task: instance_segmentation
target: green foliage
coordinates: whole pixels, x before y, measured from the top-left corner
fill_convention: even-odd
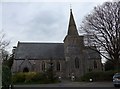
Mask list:
[[[53,82],[54,83],[57,79],[55,72],[54,72],[52,67],[50,67],[50,69],[49,67],[45,73],[44,73],[47,78],[47,79],[49,82]]]
[[[5,65],[8,66],[11,69],[12,65],[13,65],[13,61],[14,61],[14,55],[13,54],[9,58],[7,56],[6,59],[3,60],[3,65]],[[7,59],[8,58],[8,59]]]
[[[15,83],[21,83],[25,81],[25,73],[20,72],[22,73],[17,73],[12,76],[12,82]]]
[[[11,71],[8,66],[3,65],[2,68],[2,86],[5,87],[9,86],[11,83]]]
[[[81,80],[79,81],[89,81],[90,77],[91,79],[92,77],[93,81],[112,81],[112,79],[113,75],[117,72],[113,71],[100,71],[96,72],[91,72],[87,73],[79,79]]]
[[[29,73],[24,73],[25,81],[26,82],[31,82],[34,76],[36,76],[36,73],[34,72],[27,72]]]
[[[107,60],[107,62],[105,64],[105,71],[120,71],[120,65],[118,65],[114,63],[111,61]],[[115,61],[115,60],[114,59],[114,61]]]
[[[20,72],[22,73],[17,73],[12,76],[12,80],[14,84],[20,84],[18,83],[22,84],[21,83],[23,84],[28,83],[26,84],[33,83],[37,83],[41,84],[50,83],[54,83],[52,82],[51,82],[49,78],[47,77],[45,73],[41,73],[31,72],[26,73]],[[57,80],[54,80],[54,82],[57,82]]]
[[[47,70],[42,73],[30,72],[26,72],[22,73],[24,72],[14,74],[12,77],[13,84],[14,83],[24,83],[22,84],[27,83],[38,83],[42,84],[43,82],[43,84],[48,83],[54,83],[59,82],[57,77],[56,76],[55,72],[53,71],[52,60],[51,60],[49,64],[50,64],[50,66]]]
[[[105,71],[114,70],[114,63],[108,60],[105,64]]]
[[[54,70],[53,59],[51,58],[49,63],[49,67],[47,69],[44,73],[44,75],[45,75],[48,82],[49,83],[54,83],[58,81],[58,76],[57,78],[56,74]]]
[[[2,67],[2,84],[3,88],[7,88],[11,83],[12,85],[11,76],[12,78],[11,69],[13,62],[13,55],[9,57],[11,58],[8,59],[8,55],[6,56],[7,55],[3,55],[6,57],[3,58]]]
[[[14,56],[13,53],[7,61],[7,66],[11,69],[13,64],[14,58]]]

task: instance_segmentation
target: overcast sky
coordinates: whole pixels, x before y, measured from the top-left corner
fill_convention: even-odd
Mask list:
[[[70,13],[70,4],[73,4],[71,5],[73,12],[73,14],[77,25],[78,31],[82,20],[83,20],[86,15],[92,11],[94,7],[102,3],[107,0],[102,0],[95,2],[96,1],[88,2],[72,2],[32,2],[26,2],[22,0],[21,1],[21,2],[17,0],[16,1],[14,0],[10,2],[9,2],[6,0],[0,4],[0,8],[2,8],[0,14],[0,19],[2,19],[2,22],[0,22],[0,29],[3,29],[5,34],[6,34],[6,39],[10,40],[11,42],[9,48],[10,51],[14,45],[15,46],[16,46],[18,41],[25,42],[63,42],[63,40],[67,33],[67,31]]]

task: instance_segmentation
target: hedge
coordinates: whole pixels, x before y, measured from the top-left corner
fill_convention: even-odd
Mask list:
[[[95,72],[96,71],[87,73],[81,77],[80,76],[80,81],[89,81],[89,79],[93,79],[93,81],[112,81],[113,75],[117,72],[113,71],[97,71]]]
[[[25,73],[21,72],[22,73],[17,73],[12,76],[12,80],[14,84],[25,84],[36,83],[43,84],[47,83],[51,83],[51,82],[44,73],[40,73],[32,72]],[[55,82],[59,82],[58,81],[56,78],[53,83]]]
[[[9,67],[4,65],[2,67],[2,86],[4,87],[8,87],[11,83],[11,71]]]

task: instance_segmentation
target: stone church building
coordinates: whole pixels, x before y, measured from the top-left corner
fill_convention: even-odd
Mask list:
[[[44,72],[49,67],[49,63],[51,59],[53,63],[54,70],[58,76],[64,77],[68,77],[74,75],[76,78],[81,76],[90,71],[102,70],[101,62],[101,58],[99,54],[88,47],[84,45],[84,36],[80,36],[77,29],[73,15],[72,10],[70,10],[70,16],[68,28],[68,34],[67,32],[65,39],[64,37],[63,43],[42,43],[22,42],[18,42],[17,46],[14,50],[15,56],[14,54],[15,59],[13,65],[12,70],[14,73],[17,72],[31,71],[40,72]]]

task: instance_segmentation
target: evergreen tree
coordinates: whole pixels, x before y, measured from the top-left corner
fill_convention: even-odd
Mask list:
[[[48,81],[53,82],[55,82],[57,79],[54,69],[54,66],[52,58],[50,60],[48,69],[46,70],[46,74]]]
[[[12,79],[11,81],[12,76],[11,69],[13,64],[14,58],[14,54],[12,54],[8,59],[8,55],[7,54],[5,58],[4,56],[4,59],[2,63],[2,87],[3,85],[2,89],[9,89],[9,85],[13,84],[12,83]]]

